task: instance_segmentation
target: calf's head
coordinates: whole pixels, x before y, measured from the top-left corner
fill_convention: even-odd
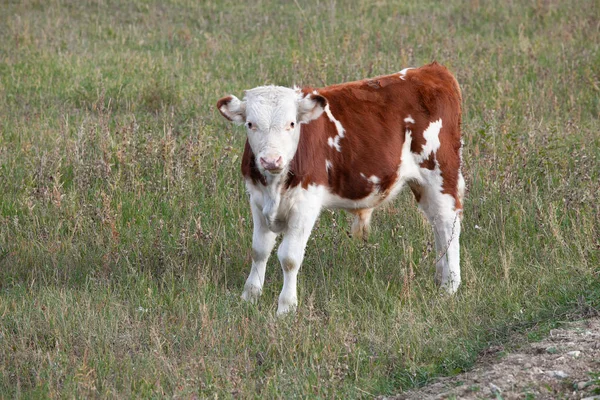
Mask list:
[[[321,115],[327,103],[325,98],[317,94],[307,94],[297,89],[273,86],[263,86],[246,91],[242,101],[232,95],[224,97],[217,102],[217,107],[223,116],[238,125],[245,124],[249,144],[255,156],[255,164],[263,175],[277,175],[288,169],[289,164],[296,152],[300,137],[300,124],[307,123]]]

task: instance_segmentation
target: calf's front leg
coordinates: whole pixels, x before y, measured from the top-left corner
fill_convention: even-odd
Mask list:
[[[244,290],[241,296],[243,300],[255,303],[262,292],[265,277],[267,261],[274,246],[277,234],[271,231],[268,227],[267,222],[260,208],[252,200],[250,200],[254,226],[253,230],[252,249],[252,268],[245,284]]]
[[[288,226],[283,239],[278,249],[278,256],[283,272],[284,281],[282,290],[279,297],[277,314],[281,315],[295,310],[298,302],[297,297],[297,276],[304,257],[306,246],[312,230],[320,211],[320,206],[311,203],[310,207],[298,207],[299,211],[293,212],[290,216]]]

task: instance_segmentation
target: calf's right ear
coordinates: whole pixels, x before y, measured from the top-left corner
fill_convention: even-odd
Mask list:
[[[221,114],[227,119],[233,122],[238,125],[240,125],[244,123],[246,119],[246,103],[241,101],[237,97],[230,95],[220,99],[217,103],[217,107]]]

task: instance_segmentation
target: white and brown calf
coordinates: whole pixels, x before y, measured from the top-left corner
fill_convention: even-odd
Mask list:
[[[312,229],[323,207],[347,209],[356,215],[351,232],[358,237],[367,236],[373,208],[393,199],[405,184],[411,188],[422,210],[433,226],[437,256],[435,281],[448,293],[455,293],[461,283],[459,242],[463,196],[465,186],[461,171],[461,94],[457,82],[445,67],[433,63],[416,69],[407,69],[395,74],[317,89],[264,86],[246,91],[243,101],[231,95],[218,100],[217,107],[226,119],[246,126],[247,140],[242,161],[242,171],[249,192],[254,225],[252,252],[252,267],[242,295],[245,300],[256,301],[262,291],[267,261],[279,232],[285,235],[277,251],[284,275],[284,282],[278,305],[278,314],[293,310],[297,304],[297,275],[303,260],[306,245]]]

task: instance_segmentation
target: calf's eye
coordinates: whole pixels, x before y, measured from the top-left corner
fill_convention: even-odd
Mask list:
[[[293,122],[290,123],[290,127],[292,130],[295,126],[295,123]]]
[[[247,122],[247,127],[248,129],[252,129],[253,128],[253,124],[251,122]]]

